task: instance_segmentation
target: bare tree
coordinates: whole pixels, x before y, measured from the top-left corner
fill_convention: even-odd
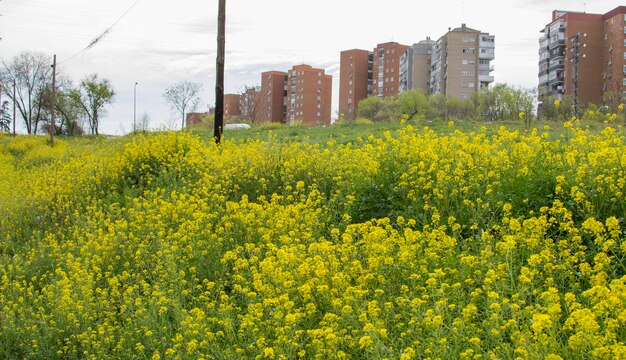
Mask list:
[[[105,111],[104,106],[113,102],[115,93],[108,79],[99,79],[98,74],[92,74],[83,79],[78,89],[74,89],[70,92],[70,96],[81,105],[84,110],[87,117],[91,133],[97,135],[99,126],[100,118],[105,115]]]
[[[260,103],[261,99],[261,92],[259,86],[244,86],[244,91],[241,93],[240,102],[241,115],[245,122],[250,124],[254,124],[259,116]]]
[[[185,120],[187,112],[192,112],[196,110],[200,101],[198,94],[202,88],[202,84],[188,81],[183,81],[167,88],[163,95],[166,100],[170,105],[182,118],[181,125],[181,129],[185,129]]]
[[[2,60],[3,67],[0,71],[0,80],[2,83],[2,89],[11,101],[15,101],[16,107],[25,124],[27,132],[30,134],[37,132],[40,121],[44,120],[45,110],[45,93],[51,79],[51,58],[42,53],[36,52],[22,52],[13,58],[9,64]],[[7,91],[12,88],[13,80],[16,84],[16,90],[15,99],[12,91]]]
[[[138,129],[142,131],[147,131],[149,130],[150,120],[149,114],[144,112],[140,118],[138,125]]]
[[[11,119],[10,106],[9,101],[3,101],[0,107],[0,132],[7,132],[7,134],[10,130]]]

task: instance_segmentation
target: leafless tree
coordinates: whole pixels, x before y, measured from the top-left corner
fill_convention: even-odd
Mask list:
[[[240,101],[240,107],[242,119],[248,123],[253,124],[258,120],[260,110],[261,92],[258,86],[246,86],[241,94]]]
[[[166,100],[170,105],[181,117],[181,129],[185,129],[186,112],[192,112],[196,110],[200,101],[198,94],[202,88],[202,84],[188,81],[182,81],[167,88],[163,95]]]
[[[45,113],[45,98],[46,88],[50,86],[51,76],[51,59],[47,55],[37,52],[22,52],[13,58],[10,64],[2,60],[3,67],[0,71],[0,79],[3,91],[11,101],[15,101],[17,109],[24,122],[27,132],[30,134],[36,133],[40,122],[44,119]],[[16,84],[16,94],[14,100],[12,89],[14,80]]]

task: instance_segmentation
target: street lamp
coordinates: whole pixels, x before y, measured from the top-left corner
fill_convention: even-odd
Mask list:
[[[135,132],[137,131],[136,122],[136,91],[138,83],[139,82],[135,82],[134,87],[134,107],[133,124],[133,132]]]

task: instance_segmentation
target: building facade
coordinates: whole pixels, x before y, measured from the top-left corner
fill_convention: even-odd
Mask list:
[[[573,97],[582,106],[592,103],[597,104],[613,104],[621,102],[626,92],[626,6],[620,6],[605,14],[593,14],[555,10],[552,14],[552,21],[541,30],[542,35],[539,40],[539,100],[556,99],[562,100],[564,96]]]
[[[463,23],[462,26],[451,30],[433,44],[431,60],[430,93],[435,94],[440,93],[450,97],[462,99],[468,99],[474,93],[488,88],[495,78],[490,74],[493,70],[491,62],[495,57],[495,36],[469,28]]]
[[[339,113],[343,115],[346,119],[351,120],[356,117],[358,103],[372,94],[373,64],[373,53],[366,50],[356,49],[341,51],[340,60],[340,74],[339,97]]]
[[[408,46],[393,42],[378,44],[373,53],[373,64],[372,95],[378,96],[382,98],[397,96],[399,92],[400,72],[400,58],[406,50]]]
[[[314,68],[309,65],[302,64],[293,67],[287,74],[287,100],[286,115],[287,123],[292,125],[301,122],[307,125],[314,125],[323,126],[330,125],[331,121],[332,102],[332,75],[326,75],[323,69]]]
[[[605,14],[603,18],[605,24],[603,58],[604,67],[603,82],[603,99],[605,104],[615,105],[623,102],[626,98],[626,6],[620,6]]]
[[[431,62],[432,52],[432,48],[435,42],[428,37],[427,39],[415,44],[408,48],[400,57],[399,76],[399,92],[402,92],[417,89],[429,94],[430,88]]]
[[[246,86],[239,99],[239,103],[240,115],[243,121],[249,123],[253,123],[257,122],[259,110],[258,105],[260,99],[261,93],[261,88],[257,86],[248,87]]]
[[[279,71],[269,71],[261,73],[261,95],[259,101],[259,121],[265,121],[284,123],[286,118],[287,94],[287,73]]]
[[[227,117],[237,116],[241,115],[240,104],[240,99],[241,95],[237,94],[224,94],[224,116]]]

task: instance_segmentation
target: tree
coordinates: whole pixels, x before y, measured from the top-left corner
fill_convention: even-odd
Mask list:
[[[82,135],[84,131],[81,121],[86,115],[84,108],[77,98],[69,95],[73,89],[69,89],[61,90],[57,92],[57,95],[55,107],[59,121],[54,121],[57,125],[57,133],[68,135]]]
[[[13,58],[9,64],[2,60],[3,67],[0,73],[0,79],[3,91],[11,101],[15,101],[17,109],[24,122],[28,134],[32,134],[37,132],[40,121],[43,121],[45,110],[45,92],[51,80],[51,58],[42,53],[36,52],[22,52]],[[16,91],[15,100],[13,97],[13,92],[8,90],[13,88],[14,80],[16,85]]]
[[[244,90],[241,94],[240,101],[241,115],[243,120],[248,123],[251,124],[255,123],[259,115],[260,106],[258,106],[261,100],[261,92],[259,87],[245,85]]]
[[[87,116],[88,123],[92,134],[98,134],[99,122],[101,117],[105,115],[105,111],[104,106],[113,102],[115,93],[108,79],[99,79],[98,74],[92,74],[83,79],[80,84],[79,88],[70,90],[68,95],[81,106]]]
[[[140,118],[138,125],[138,130],[143,131],[148,131],[149,129],[150,122],[150,118],[149,114],[144,112]]]
[[[185,123],[186,113],[195,111],[200,101],[198,94],[202,87],[202,84],[188,81],[182,81],[167,88],[163,95],[166,100],[175,111],[179,113],[182,119],[181,124],[181,129],[185,129]]]
[[[0,132],[9,132],[10,130],[10,126],[12,119],[11,114],[9,109],[10,105],[9,101],[3,101],[0,110]]]

